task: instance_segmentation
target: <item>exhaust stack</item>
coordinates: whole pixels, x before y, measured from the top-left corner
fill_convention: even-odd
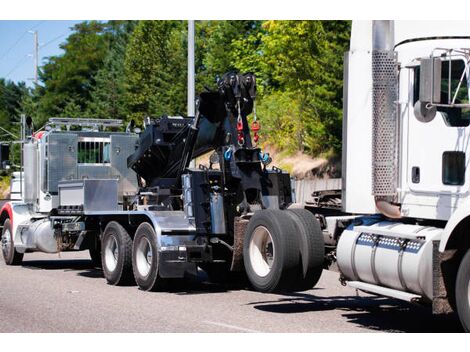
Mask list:
[[[372,78],[373,88],[372,109],[373,113],[372,120],[372,192],[375,198],[377,209],[387,216],[393,218],[400,217],[400,211],[398,207],[390,203],[396,200],[398,183],[398,141],[399,129],[397,108],[398,92],[397,64],[394,49],[394,21],[373,21],[372,36]]]

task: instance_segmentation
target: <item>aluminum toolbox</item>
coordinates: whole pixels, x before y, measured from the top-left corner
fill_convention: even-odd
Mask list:
[[[59,192],[59,212],[70,214],[83,214],[100,211],[115,211],[119,210],[118,199],[118,179],[84,179],[80,180],[61,181],[58,186]]]

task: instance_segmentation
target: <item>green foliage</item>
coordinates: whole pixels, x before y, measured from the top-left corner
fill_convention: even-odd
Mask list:
[[[258,85],[258,113],[262,126],[261,139],[288,153],[303,151],[315,156],[321,153],[338,153],[341,147],[342,89],[343,52],[347,50],[350,36],[350,21],[196,21],[196,88],[198,93],[207,88],[214,89],[217,77],[231,70],[256,73]],[[139,122],[146,116],[186,114],[187,56],[187,21],[90,21],[75,25],[72,33],[61,46],[65,53],[47,59],[40,71],[41,84],[29,90],[24,85],[0,80],[0,125],[13,126],[21,112],[32,116],[36,126],[41,126],[49,117],[58,116],[133,119]]]
[[[295,152],[299,149],[300,141],[300,137],[298,133],[301,122],[300,117],[300,102],[294,94],[290,92],[274,92],[271,94],[265,95],[258,107],[258,116],[262,116],[262,126],[261,143],[274,144],[277,148],[290,154]]]
[[[152,116],[166,114],[171,115],[184,112],[186,103],[186,77],[187,73],[186,62],[186,39],[184,22],[178,21],[141,21],[134,31],[130,40],[125,59],[125,71],[128,88],[128,102],[131,114],[134,119],[140,120],[146,116]]]
[[[102,67],[95,76],[95,84],[91,91],[91,100],[88,104],[87,108],[86,115],[91,117],[100,118],[125,119],[129,114],[126,97],[127,88],[125,77],[124,62],[128,43],[131,35],[138,21],[112,21],[108,23],[108,33],[110,37],[108,44],[108,51]]]
[[[294,145],[296,149],[315,155],[331,150],[338,152],[341,146],[342,88],[342,62],[343,52],[347,49],[350,24],[344,21],[264,21],[263,31],[235,42],[235,49],[239,56],[238,68],[245,70],[250,69],[257,74],[259,85],[263,88],[260,99],[262,107],[267,103],[274,104],[272,97],[282,96],[282,101],[286,108],[273,109],[270,113],[283,114],[295,108],[295,116],[288,115],[275,118],[262,116],[267,122],[268,132],[277,125],[270,125],[271,121],[283,121],[288,118],[294,119],[290,125],[293,126],[282,141],[273,138],[278,146],[285,145]],[[243,48],[249,48],[249,55],[243,52]]]
[[[0,126],[14,134],[18,134],[19,130],[19,125],[18,123],[20,119],[21,110],[21,101],[28,96],[28,90],[23,81],[17,84],[11,81],[5,81],[4,79],[0,79]],[[12,139],[12,137],[7,133],[0,131],[0,140],[3,141]]]
[[[81,114],[86,108],[88,103],[91,99],[91,90],[95,83],[94,76],[102,66],[108,50],[108,40],[109,36],[105,34],[106,25],[96,21],[75,24],[74,31],[61,46],[64,51],[63,55],[50,57],[39,73],[43,86],[36,87],[40,98],[39,114],[41,122],[52,116],[64,116],[66,106],[74,105],[73,111],[77,111],[77,106]]]

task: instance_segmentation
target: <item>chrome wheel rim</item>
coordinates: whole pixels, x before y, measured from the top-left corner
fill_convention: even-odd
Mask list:
[[[152,265],[153,258],[153,254],[152,247],[149,241],[146,237],[142,237],[137,244],[135,256],[136,260],[136,266],[139,273],[142,277],[146,277],[149,275]]]
[[[276,255],[274,243],[271,234],[267,228],[263,226],[258,226],[254,231],[250,241],[249,249],[251,266],[256,274],[261,277],[267,276],[270,272],[275,259],[275,255]]]
[[[2,235],[1,239],[2,247],[2,251],[4,258],[7,258],[11,250],[11,233],[9,229],[5,229]]]
[[[470,281],[469,279],[467,290],[467,303],[469,306],[470,308]]]
[[[119,250],[117,240],[115,236],[111,234],[106,241],[104,255],[105,253],[105,264],[107,269],[112,272],[116,269],[118,260],[119,252]]]

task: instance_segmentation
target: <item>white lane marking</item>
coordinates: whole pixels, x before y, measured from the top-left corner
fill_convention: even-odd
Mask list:
[[[261,331],[254,330],[236,326],[222,323],[209,321],[203,321],[203,323],[224,327],[241,331],[253,333],[261,333]]]

